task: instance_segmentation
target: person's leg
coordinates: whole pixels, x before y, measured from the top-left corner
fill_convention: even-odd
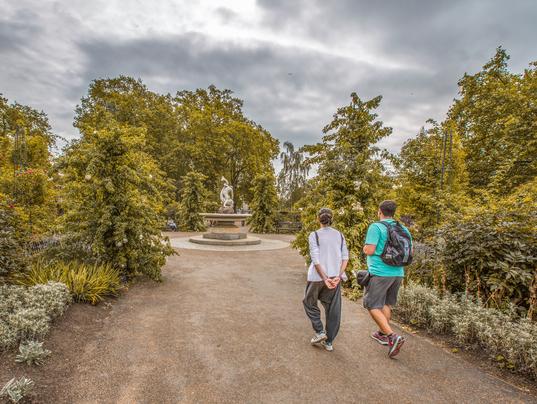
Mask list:
[[[391,320],[391,306],[386,304],[385,304],[382,309],[382,311],[388,322],[388,324]]]
[[[332,343],[337,335],[340,327],[341,315],[341,284],[337,284],[339,285],[334,289],[323,288],[319,296],[319,299],[324,306],[326,317],[326,324],[327,342]]]
[[[323,331],[323,325],[321,319],[320,310],[317,303],[319,295],[320,290],[322,290],[323,282],[308,282],[306,287],[305,294],[303,301],[304,308],[306,313],[312,324],[314,331],[318,334]]]
[[[403,277],[394,277],[390,286],[387,291],[386,296],[386,306],[390,309],[391,314],[391,306],[396,305],[398,293]],[[389,351],[388,355],[391,359],[396,356],[405,342],[405,338],[394,333],[388,337],[388,341]]]
[[[393,333],[393,331],[389,324],[389,322],[387,318],[382,309],[369,309],[369,312],[371,316],[378,326],[381,332],[385,335],[389,335]]]
[[[393,332],[389,324],[389,317],[383,312],[386,305],[386,294],[391,284],[391,279],[386,277],[372,276],[367,287],[363,302],[364,306],[368,311],[382,333],[388,335]]]

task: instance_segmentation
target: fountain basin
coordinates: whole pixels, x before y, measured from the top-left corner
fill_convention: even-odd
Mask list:
[[[193,243],[199,244],[223,246],[235,246],[254,245],[262,243],[260,238],[248,236],[245,224],[246,220],[252,215],[250,214],[218,213],[203,213],[201,214],[208,223],[208,232],[200,236],[191,237],[189,241]]]

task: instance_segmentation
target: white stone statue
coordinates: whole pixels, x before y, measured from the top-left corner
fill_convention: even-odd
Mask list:
[[[232,211],[234,206],[233,195],[233,190],[232,186],[230,186],[226,178],[222,177],[221,180],[224,184],[222,189],[220,193],[220,197],[222,204],[222,209],[225,210],[230,210]]]

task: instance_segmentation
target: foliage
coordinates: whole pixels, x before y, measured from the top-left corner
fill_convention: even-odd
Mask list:
[[[37,285],[28,288],[23,286],[8,285],[0,286],[0,350],[12,347],[21,340],[41,338],[48,332],[51,321],[64,313],[71,300],[71,296],[68,289],[63,283],[49,282],[44,285]]]
[[[380,150],[374,145],[391,133],[391,128],[384,127],[373,111],[380,106],[381,96],[363,102],[356,93],[352,93],[350,105],[338,108],[332,122],[323,129],[324,135],[322,143],[312,146],[305,146],[304,150],[309,153],[308,164],[318,165],[317,176],[310,180],[309,188],[304,198],[295,205],[300,209],[303,228],[297,235],[294,245],[304,257],[308,257],[308,234],[318,227],[317,211],[324,206],[334,209],[334,224],[345,236],[352,257],[347,271],[363,267],[364,263],[360,259],[363,242],[368,225],[375,217],[379,202],[389,195],[391,181],[385,173]]]
[[[439,333],[452,335],[460,345],[470,348],[481,348],[497,361],[499,366],[518,371],[537,379],[537,323],[519,318],[513,308],[508,312],[503,312],[496,309],[485,308],[478,302],[464,296],[460,297],[448,294],[442,297],[433,289],[411,283],[399,291],[399,301],[394,312],[397,318],[407,323]]]
[[[295,149],[294,145],[290,142],[284,142],[283,146],[284,151],[280,153],[280,159],[282,166],[277,178],[277,185],[280,198],[283,207],[291,209],[296,202],[303,196],[306,189],[309,167],[305,162],[304,151]]]
[[[66,179],[63,230],[67,243],[88,245],[95,260],[101,263],[107,263],[120,269],[125,276],[130,277],[143,273],[156,280],[160,279],[160,267],[164,264],[166,256],[173,253],[168,240],[161,235],[162,219],[160,214],[163,210],[170,187],[155,162],[144,150],[146,146],[144,129],[118,125],[109,120],[108,126],[97,130],[90,127],[84,128],[82,138],[68,149],[63,164]]]
[[[99,129],[106,126],[109,115],[118,123],[145,129],[147,136],[146,152],[155,159],[168,178],[172,179],[180,192],[181,179],[193,169],[206,175],[205,186],[213,193],[219,192],[219,180],[223,174],[234,188],[237,206],[242,199],[247,202],[251,201],[250,181],[258,174],[266,172],[272,168],[271,160],[276,157],[278,150],[278,142],[262,127],[244,116],[242,109],[243,103],[241,99],[235,98],[231,90],[221,90],[212,85],[208,89],[186,90],[177,92],[176,96],[162,95],[149,91],[143,83],[130,77],[122,76],[117,78],[95,80],[90,85],[87,97],[83,98],[76,111],[75,126],[82,129],[89,126]]]
[[[461,136],[466,152],[466,159],[472,193],[486,188],[498,195],[507,195],[515,188],[532,180],[537,174],[537,106],[536,102],[537,92],[537,62],[532,63],[523,75],[510,73],[507,68],[509,57],[504,49],[500,47],[493,58],[485,65],[481,71],[473,75],[466,74],[459,82],[460,98],[456,100],[449,112],[448,118],[454,122]]]
[[[34,364],[39,366],[43,364],[45,359],[49,356],[51,352],[43,347],[43,342],[31,341],[22,341],[19,347],[19,353],[16,357],[16,362],[23,363],[30,365],[34,365]]]
[[[30,379],[24,376],[23,376],[18,379],[14,378],[7,382],[0,391],[0,397],[9,399],[13,403],[18,403],[26,396],[31,392],[34,386],[34,382]]]
[[[257,176],[253,181],[252,191],[254,196],[250,207],[253,213],[248,222],[251,231],[255,233],[267,233],[274,232],[275,228],[278,202],[274,178],[275,177],[271,173]]]
[[[433,127],[426,131],[422,129],[416,137],[405,142],[396,161],[398,172],[398,183],[397,194],[398,208],[404,215],[408,216],[421,228],[426,229],[447,221],[470,203],[467,193],[468,176],[465,163],[465,153],[458,134],[449,124],[439,125],[432,121]]]
[[[85,264],[72,261],[68,263],[57,261],[47,262],[40,260],[33,264],[28,272],[20,281],[20,283],[29,286],[48,283],[50,281],[60,282],[66,285],[71,293],[75,301],[82,302],[87,302],[94,305],[101,301],[107,296],[117,296],[121,288],[121,278],[118,270],[109,264]]]
[[[46,115],[31,108],[17,103],[9,104],[7,100],[0,96],[0,191],[10,200],[10,204],[17,210],[20,220],[19,227],[37,235],[45,234],[57,215],[55,185],[49,181],[47,174],[51,167],[51,155],[50,151],[55,145],[57,137],[51,133],[51,129]]]
[[[203,174],[193,171],[192,171],[183,177],[182,182],[182,186],[181,199],[179,211],[179,226],[182,230],[189,231],[203,231],[205,228],[204,220],[200,213],[205,211],[207,196],[207,191],[204,186],[204,182],[206,178]]]
[[[23,238],[21,234],[17,232],[17,228],[21,225],[16,210],[5,202],[0,200],[0,283],[4,281],[9,277],[25,271],[26,265],[25,254],[22,246],[23,242]]]

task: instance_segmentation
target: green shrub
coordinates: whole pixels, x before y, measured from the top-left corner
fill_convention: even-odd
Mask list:
[[[16,357],[16,362],[22,363],[26,363],[28,365],[42,365],[45,359],[49,356],[51,352],[43,347],[43,342],[31,341],[22,341],[19,347],[19,353]]]
[[[480,302],[464,296],[458,297],[454,295],[439,296],[437,292],[429,288],[412,283],[401,289],[399,296],[399,304],[395,309],[394,313],[401,321],[439,333],[453,336],[458,343],[468,348],[482,349],[498,362],[501,367],[519,371],[537,379],[537,323],[519,317],[513,305],[506,311],[483,307]]]
[[[0,282],[4,281],[11,276],[25,270],[26,266],[26,262],[20,234],[17,234],[18,222],[18,217],[14,208],[7,205],[4,201],[0,201]]]
[[[36,339],[43,338],[50,328],[50,322],[63,313],[71,301],[71,296],[66,286],[62,283],[48,282],[47,284],[30,287],[7,285],[0,286],[0,350],[13,347],[21,340]]]
[[[414,285],[411,287],[405,287],[400,289],[399,296],[399,302],[397,308],[397,314],[402,321],[421,327],[428,326],[430,323],[430,307],[435,306],[439,300],[438,294],[433,289],[418,285]]]
[[[33,389],[34,383],[32,380],[24,376],[18,379],[13,378],[8,382],[4,386],[0,391],[0,398],[6,398],[14,403],[18,403]]]
[[[34,285],[38,288],[40,283],[41,284],[51,281],[63,282],[69,289],[75,300],[79,302],[88,302],[92,304],[96,304],[101,301],[107,296],[114,296],[118,294],[121,287],[121,278],[118,270],[107,264],[87,264],[72,262],[67,263],[55,261],[47,262],[40,260],[33,264],[27,274],[21,279],[21,283],[28,286]]]

